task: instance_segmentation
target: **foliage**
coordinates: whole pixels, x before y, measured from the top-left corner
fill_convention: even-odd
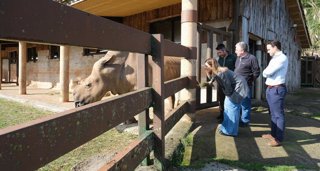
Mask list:
[[[320,44],[320,0],[301,0],[303,6],[306,19],[309,32],[312,43],[313,44],[311,48],[312,51],[318,50],[319,52]]]
[[[63,4],[67,4],[68,5],[77,0],[54,0],[52,1],[58,2]]]

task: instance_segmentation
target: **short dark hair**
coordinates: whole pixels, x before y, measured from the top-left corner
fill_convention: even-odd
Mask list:
[[[275,47],[276,46],[280,51],[281,49],[281,45],[280,41],[276,40],[274,40],[269,42],[266,44],[272,45],[270,46]]]
[[[218,47],[217,45],[216,50],[225,50],[226,49],[224,44],[218,44]]]

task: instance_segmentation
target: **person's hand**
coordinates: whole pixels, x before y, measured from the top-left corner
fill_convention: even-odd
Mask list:
[[[201,82],[203,83],[199,83],[200,88],[201,87],[205,87],[209,85],[209,83],[207,82]]]
[[[208,82],[201,82],[203,83],[199,83],[199,85],[201,88],[209,86],[210,87],[214,87],[214,85],[212,83]]]

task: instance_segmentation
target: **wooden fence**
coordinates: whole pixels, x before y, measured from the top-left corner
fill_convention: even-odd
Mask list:
[[[320,87],[320,58],[317,56],[302,56],[301,59],[301,86],[318,87]]]
[[[145,127],[140,139],[130,144],[126,150],[120,153],[110,162],[101,168],[108,170],[133,170],[154,150],[155,159],[160,163],[159,169],[164,169],[165,136],[184,114],[193,110],[194,102],[188,101],[183,102],[169,114],[164,115],[164,99],[184,88],[194,88],[195,82],[195,77],[184,77],[164,82],[164,56],[172,56],[190,58],[190,49],[167,40],[164,40],[162,35],[152,35],[106,19],[92,15],[52,1],[34,0],[0,0],[0,39],[7,40],[63,45],[68,45],[134,52],[152,56],[153,83],[136,91],[67,111],[27,123],[0,130],[0,168],[4,170],[33,170],[41,167],[118,125],[152,106],[154,110],[153,130],[147,130],[147,119],[142,120],[139,124]],[[146,65],[146,57],[140,60],[140,64]],[[139,82],[140,88],[147,83]],[[140,118],[146,118],[143,113]]]

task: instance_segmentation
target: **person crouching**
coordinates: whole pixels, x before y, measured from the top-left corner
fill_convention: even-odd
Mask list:
[[[236,74],[232,71],[225,67],[221,67],[215,59],[209,57],[205,62],[204,68],[210,80],[209,83],[212,84],[215,80],[222,89],[226,97],[224,103],[224,119],[218,129],[219,133],[223,135],[232,136],[237,136],[238,132],[240,113],[240,107],[242,100],[248,96],[249,92],[249,88],[246,81],[244,77]]]

